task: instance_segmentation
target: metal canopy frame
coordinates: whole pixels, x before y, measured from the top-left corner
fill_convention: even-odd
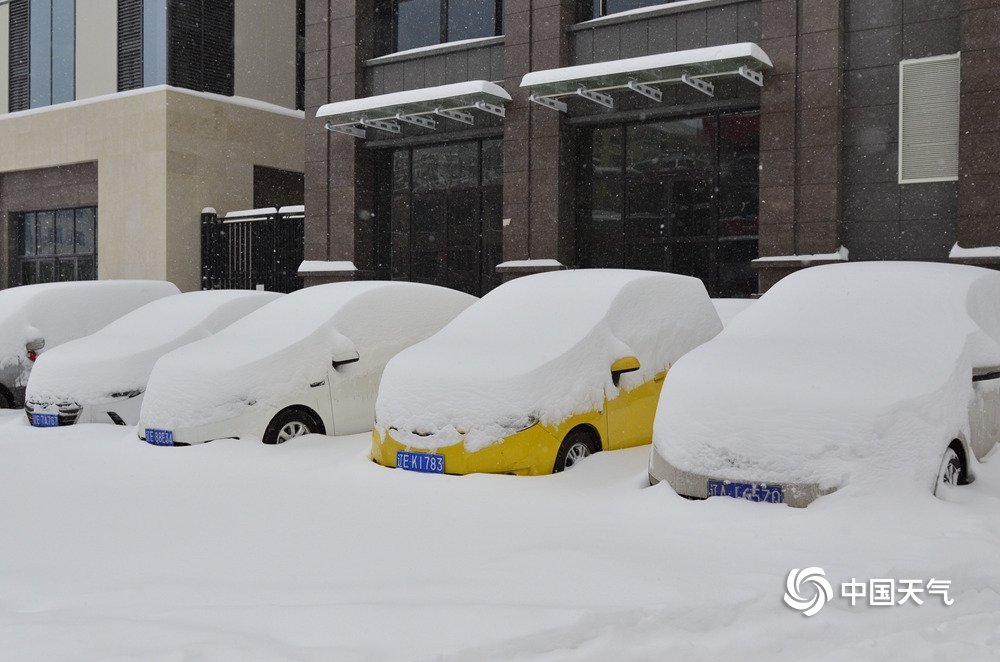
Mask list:
[[[475,125],[475,116],[473,110],[501,117],[505,116],[504,104],[512,98],[498,85],[487,81],[477,80],[467,82],[375,96],[323,105],[317,112],[317,118],[326,118],[325,129],[363,139],[367,138],[367,128],[392,134],[401,134],[401,122],[430,130],[438,129],[442,123],[435,117],[468,125]]]
[[[726,76],[741,76],[759,87],[763,85],[763,70],[771,68],[771,60],[755,43],[741,43],[669,53],[527,73],[523,78],[520,87],[528,89],[530,102],[564,113],[569,112],[565,99],[578,96],[610,109],[614,109],[614,100],[607,92],[628,89],[658,103],[662,103],[662,91],[655,86],[678,83],[685,84],[708,96],[714,96],[714,84],[708,79]]]

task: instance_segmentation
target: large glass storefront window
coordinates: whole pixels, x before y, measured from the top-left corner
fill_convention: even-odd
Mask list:
[[[376,56],[420,47],[469,39],[503,35],[504,0],[377,0],[375,9],[376,23]]]
[[[620,267],[674,272],[701,278],[712,296],[748,296],[757,290],[756,274],[749,263],[757,256],[759,120],[756,113],[732,115],[718,115],[581,129],[578,182],[577,261],[581,267]]]
[[[25,212],[17,214],[19,258],[18,285],[63,281],[92,280],[97,278],[96,249],[96,207],[84,207],[80,208]]]
[[[488,139],[382,151],[377,155],[376,178],[376,232],[377,274],[380,278],[430,283],[449,287],[480,296],[500,283],[494,267],[502,260],[502,148],[500,140]]]

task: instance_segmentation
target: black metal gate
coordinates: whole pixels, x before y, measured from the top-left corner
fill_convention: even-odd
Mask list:
[[[269,208],[230,213],[220,219],[213,209],[204,211],[201,217],[201,239],[202,289],[261,289],[269,291],[286,293],[303,288],[303,281],[296,274],[304,256],[303,233],[303,207]]]

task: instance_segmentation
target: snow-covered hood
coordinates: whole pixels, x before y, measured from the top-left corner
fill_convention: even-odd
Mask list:
[[[68,342],[40,356],[32,372],[26,394],[27,399],[38,403],[55,402],[74,402],[78,404],[100,404],[143,392],[153,367],[158,358],[171,350],[212,335],[240,318],[283,295],[274,293],[245,290],[217,290],[193,292],[166,297],[147,304],[110,324],[94,334]]]
[[[0,290],[0,369],[16,364],[26,355],[25,343],[36,338],[46,341],[40,357],[65,342],[91,334],[121,316],[151,301],[179,293],[178,287],[167,281],[103,280],[99,281],[81,281],[20,286]],[[25,370],[24,379],[32,366],[29,362],[20,361]]]
[[[1000,274],[964,266],[897,263],[844,265],[811,269],[784,280],[717,337],[681,359],[665,380],[654,426],[654,449],[664,460],[682,471],[736,480],[816,484],[823,490],[870,478],[930,481],[948,440],[967,433],[973,369],[1000,364],[1000,348],[995,341],[1000,325],[994,315],[1000,300]]]
[[[432,337],[398,354],[385,368],[376,406],[376,427],[382,434],[391,426],[395,439],[418,448],[439,448],[463,441],[467,450],[475,451],[537,421],[554,425],[575,414],[601,408],[606,395],[613,398],[620,391],[612,382],[609,366],[620,357],[635,356],[640,360],[641,370],[622,376],[620,387],[628,390],[667,369],[683,354],[718,333],[722,326],[700,280],[671,274],[618,270],[582,270],[547,273],[520,278],[495,289]]]
[[[477,299],[455,290],[412,283],[377,281],[357,281],[309,287],[287,295],[255,311],[212,336],[167,353],[157,361],[151,373],[140,417],[140,426],[168,429],[192,427],[232,418],[254,408],[278,408],[299,400],[298,395],[311,384],[340,377],[331,370],[331,359],[359,352],[362,360],[356,365],[378,370],[398,348],[429,336]]]

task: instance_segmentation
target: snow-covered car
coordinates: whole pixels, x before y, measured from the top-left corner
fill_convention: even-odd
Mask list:
[[[0,408],[18,408],[23,406],[25,391],[35,360],[62,343],[91,334],[116,319],[153,300],[180,292],[175,285],[166,281],[144,280],[96,280],[25,285],[0,290]]]
[[[666,481],[681,495],[696,498],[727,496],[799,506],[846,486],[862,490],[937,489],[940,483],[960,484],[972,481],[976,464],[1000,437],[1000,273],[977,267],[935,263],[875,262],[811,267],[784,278],[717,336],[679,361],[665,381],[656,417],[649,466],[650,483]]]
[[[522,277],[494,289],[433,337],[397,355],[386,368],[378,397],[372,449],[373,460],[385,466],[439,473],[462,474],[477,472],[525,474],[546,474],[564,470],[593,452],[649,444],[657,399],[666,370],[683,354],[716,335],[723,327],[700,279],[640,270],[594,270],[552,272]]]
[[[149,373],[159,357],[176,348],[209,336],[282,295],[277,293],[243,290],[212,290],[178,294],[157,299],[127,314],[91,335],[68,342],[38,357],[26,389],[25,411],[30,423],[38,428],[82,423],[114,423],[120,425],[136,425]]]
[[[148,443],[159,445],[189,445],[225,438],[255,437],[270,445],[310,433],[340,435],[371,431],[375,399],[386,362],[399,351],[432,335],[478,299],[451,289],[409,282],[359,281],[314,286],[291,293],[255,311],[216,334],[170,352],[159,359],[151,372],[139,416],[138,435]]]

